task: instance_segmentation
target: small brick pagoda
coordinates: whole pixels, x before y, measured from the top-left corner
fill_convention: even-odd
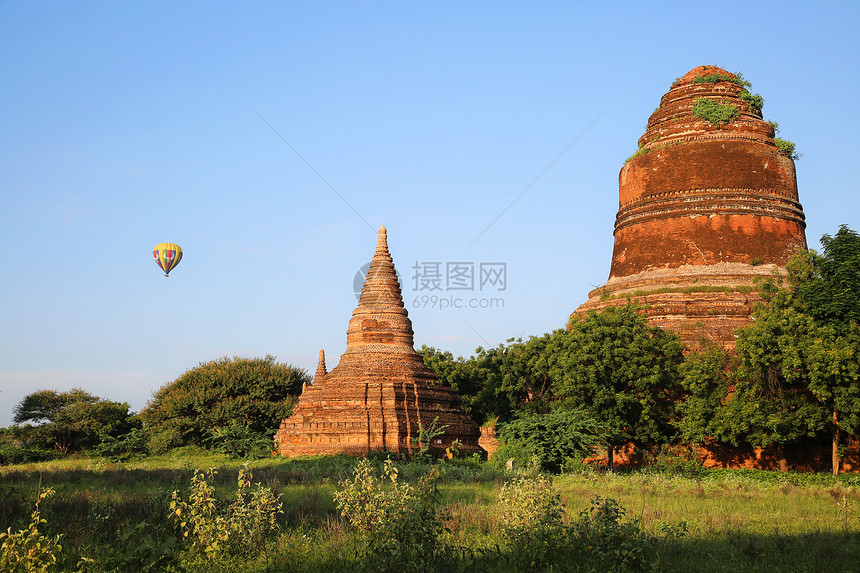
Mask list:
[[[432,454],[440,455],[457,440],[460,452],[472,453],[481,451],[478,442],[480,433],[477,425],[460,409],[461,399],[453,389],[440,384],[436,375],[425,366],[421,357],[414,349],[412,325],[402,300],[400,286],[388,248],[386,231],[383,226],[379,231],[377,244],[357,306],[348,325],[346,350],[337,366],[328,373],[326,369],[324,351],[320,351],[319,363],[312,385],[305,386],[292,415],[283,420],[275,436],[276,454],[290,456],[344,453],[361,456],[375,450],[409,455],[420,450],[419,438],[420,428],[444,428],[428,445]]]
[[[750,95],[731,73],[713,66],[699,66],[680,78],[662,98],[660,106],[650,117],[646,131],[639,141],[639,150],[621,169],[619,179],[620,198],[614,233],[615,239],[610,276],[606,284],[590,292],[589,299],[573,315],[626,303],[631,299],[647,306],[650,323],[676,331],[689,346],[708,340],[733,348],[735,329],[749,324],[752,307],[756,300],[757,280],[782,271],[792,254],[806,249],[805,218],[798,197],[794,160],[776,147],[774,126],[762,119],[761,110],[748,103]],[[734,107],[738,113],[726,123],[715,124],[694,114],[693,107],[702,99]]]

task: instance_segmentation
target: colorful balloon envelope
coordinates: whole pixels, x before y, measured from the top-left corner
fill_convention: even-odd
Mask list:
[[[165,277],[169,276],[169,272],[177,266],[181,260],[183,255],[182,249],[178,245],[171,243],[161,243],[156,246],[153,251],[153,255],[156,263],[165,273]]]

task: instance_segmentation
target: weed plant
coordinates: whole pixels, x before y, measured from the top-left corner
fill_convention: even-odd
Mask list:
[[[420,521],[419,526],[396,518],[371,552],[367,534],[356,529],[339,511],[335,498],[341,482],[354,480],[357,460],[343,456],[258,460],[248,463],[254,477],[245,492],[268,487],[283,505],[283,512],[273,516],[277,528],[264,530],[245,550],[208,551],[196,549],[169,515],[173,490],[188,502],[195,469],[213,467],[218,472],[206,477],[220,515],[226,517],[238,496],[241,465],[232,460],[190,451],[153,460],[119,464],[85,459],[56,461],[0,468],[0,531],[6,532],[3,542],[31,527],[40,481],[56,493],[39,501],[37,534],[58,543],[44,567],[50,571],[231,571],[235,572],[404,570],[403,561],[411,558],[415,570],[487,572],[527,570],[544,571],[851,571],[860,560],[860,476],[707,469],[697,466],[694,460],[654,459],[650,468],[606,474],[572,458],[564,466],[566,473],[553,477],[509,474],[474,460],[428,464],[391,460],[401,491],[410,491],[406,513]],[[367,461],[382,492],[394,492],[382,455]],[[543,507],[538,519],[517,521],[506,508],[509,499],[524,507]],[[421,481],[435,467],[431,488]],[[0,570],[16,570],[6,563]]]
[[[737,107],[728,101],[720,102],[706,98],[698,98],[695,102],[691,110],[693,114],[715,125],[723,125],[729,123],[739,115],[739,111]]]

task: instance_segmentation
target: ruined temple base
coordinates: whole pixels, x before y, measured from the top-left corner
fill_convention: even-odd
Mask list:
[[[751,313],[755,304],[761,300],[758,292],[764,280],[784,275],[785,270],[775,265],[753,265],[741,263],[720,263],[711,265],[687,265],[672,269],[654,269],[624,277],[610,279],[606,284],[590,292],[589,299],[573,313],[572,318],[592,310],[599,312],[609,307],[619,306],[632,302],[643,305],[650,324],[676,332],[688,348],[700,347],[706,343],[716,343],[728,349],[734,348],[735,330],[752,323]]]
[[[764,470],[777,471],[781,470],[779,450],[775,447],[760,448],[740,447],[713,443],[695,446],[694,456],[704,468]],[[830,437],[821,437],[790,446],[785,451],[785,459],[789,471],[801,473],[811,473],[816,472],[829,473],[832,469]],[[614,462],[615,468],[636,468],[645,466],[650,458],[656,453],[657,448],[653,447],[647,448],[637,447],[633,444],[628,444],[615,450]],[[855,440],[850,443],[843,455],[840,469],[841,473],[860,473],[860,442]],[[677,444],[669,447],[668,455],[680,458],[689,458],[691,454],[691,446]],[[585,461],[604,467],[608,464],[605,451],[602,456],[593,456]]]

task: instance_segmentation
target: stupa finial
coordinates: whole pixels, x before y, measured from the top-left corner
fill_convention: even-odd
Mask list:
[[[326,378],[327,374],[324,351],[322,348],[319,353],[319,357],[318,366],[314,378],[314,383],[317,384],[324,382]]]
[[[381,251],[388,252],[387,235],[387,231],[385,227],[381,226],[378,232],[378,239],[376,248],[377,252]]]

